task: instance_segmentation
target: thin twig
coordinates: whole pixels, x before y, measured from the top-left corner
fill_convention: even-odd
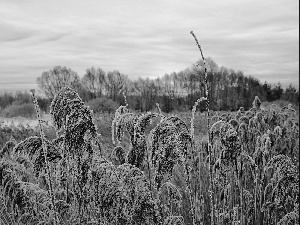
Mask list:
[[[192,30],[191,32],[190,32],[192,35],[193,36],[200,51],[202,59],[204,64],[205,76],[205,93],[206,103],[207,121],[207,125],[208,131],[210,130],[209,109],[209,95],[208,84],[207,71],[206,62],[203,54],[202,49],[200,45],[196,36]],[[214,209],[214,203],[213,194],[214,196],[213,189],[213,177],[211,165],[212,158],[211,149],[211,144],[210,135],[208,135],[208,145],[209,159],[209,163],[210,181],[210,190],[209,190],[211,202],[211,224],[214,225],[215,210]]]
[[[40,135],[41,135],[42,147],[45,161],[47,173],[47,176],[49,184],[49,188],[48,192],[51,198],[52,208],[54,212],[55,217],[54,221],[54,225],[59,224],[58,215],[57,217],[55,206],[55,200],[54,198],[52,184],[51,179],[50,168],[49,163],[47,157],[47,148],[45,140],[45,137],[42,126],[42,121],[40,113],[40,111],[36,96],[35,95],[35,89],[31,89],[31,90],[33,101],[37,115],[39,125]]]

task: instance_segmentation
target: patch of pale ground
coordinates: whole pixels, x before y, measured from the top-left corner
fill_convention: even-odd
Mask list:
[[[9,126],[13,125],[15,126],[22,125],[27,126],[34,127],[38,126],[38,121],[37,119],[33,119],[22,117],[11,117],[13,118],[0,117],[0,126],[4,127],[5,126]],[[51,118],[50,114],[43,114],[42,116],[42,120],[46,121],[46,124],[50,125],[52,124],[51,119]]]

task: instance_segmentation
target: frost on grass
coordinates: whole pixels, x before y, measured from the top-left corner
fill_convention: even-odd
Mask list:
[[[155,180],[159,189],[164,179],[166,181],[171,178],[173,168],[176,163],[181,163],[185,162],[187,157],[188,152],[188,146],[191,142],[190,134],[186,124],[178,117],[174,116],[163,119],[151,132],[150,135],[150,142],[151,160],[156,172]]]
[[[9,140],[0,151],[0,223],[17,224],[117,224],[193,224],[210,224],[213,208],[215,224],[286,224],[299,222],[299,120],[295,111],[291,106],[281,108],[273,105],[270,110],[262,109],[259,98],[255,98],[251,109],[247,111],[242,107],[236,112],[219,114],[215,113],[208,122],[210,126],[208,133],[210,140],[208,149],[207,137],[195,136],[194,115],[192,115],[190,128],[180,116],[168,116],[157,113],[134,114],[125,106],[120,106],[116,111],[112,126],[112,138],[116,146],[111,149],[105,149],[110,155],[109,159],[105,158],[101,151],[92,112],[84,104],[76,92],[69,88],[65,88],[52,100],[51,113],[56,130],[57,137],[51,141],[44,137],[43,142],[46,148],[46,158],[42,146],[42,137],[32,136],[18,143],[13,139]],[[49,183],[44,159],[48,160],[54,201],[51,199]],[[129,135],[130,146],[126,148],[123,144],[125,132]],[[213,195],[209,193],[212,177]]]
[[[92,170],[92,180],[95,206],[97,207],[99,215],[104,221],[109,221],[113,224],[154,224],[158,222],[159,218],[156,212],[155,206],[156,204],[150,193],[149,186],[145,176],[138,168],[129,164],[118,165],[117,167],[110,163],[106,163],[99,166],[96,170]]]

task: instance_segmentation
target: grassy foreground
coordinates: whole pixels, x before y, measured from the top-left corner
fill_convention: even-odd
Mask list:
[[[65,89],[56,96],[51,105],[52,120],[41,121],[42,133],[37,126],[32,127],[25,124],[2,125],[0,136],[0,222],[5,224],[210,224],[213,218],[214,224],[297,224],[299,220],[299,123],[298,114],[291,106],[283,107],[273,105],[268,109],[263,109],[257,97],[251,109],[246,111],[241,107],[237,112],[227,113],[211,113],[210,118],[210,131],[207,130],[207,119],[204,113],[195,113],[195,120],[191,120],[192,112],[170,115],[153,112],[138,114],[130,111],[126,106],[122,106],[113,114],[93,114],[83,103],[76,92],[70,89]]]

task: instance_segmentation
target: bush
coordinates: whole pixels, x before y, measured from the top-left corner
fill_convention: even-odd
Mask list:
[[[103,112],[107,112],[111,113],[115,111],[119,106],[118,103],[115,102],[111,99],[105,98],[107,97],[103,97],[101,98],[97,98],[92,100],[88,102],[87,103],[87,104],[94,113]]]
[[[0,110],[3,109],[8,106],[11,105],[14,100],[14,98],[11,94],[7,93],[3,93],[5,94],[1,94],[0,97]]]
[[[5,117],[18,117],[18,116],[30,118],[36,117],[36,114],[34,105],[31,103],[24,103],[26,104],[17,105],[15,104],[8,106],[2,110],[1,115]]]
[[[13,104],[18,105],[31,103],[32,102],[31,97],[31,95],[30,94],[26,92],[22,93],[23,92],[17,92],[15,95],[15,99],[13,103]]]
[[[269,111],[273,104],[274,104],[281,108],[283,107],[287,107],[290,103],[293,109],[294,108],[298,113],[299,111],[299,106],[288,101],[282,100],[275,100],[277,101],[269,102],[264,102],[262,103],[262,107],[268,109]]]
[[[50,107],[51,99],[48,98],[44,98],[38,97],[37,102],[38,100],[38,104],[41,110],[42,111],[46,113],[49,113],[50,109]]]

